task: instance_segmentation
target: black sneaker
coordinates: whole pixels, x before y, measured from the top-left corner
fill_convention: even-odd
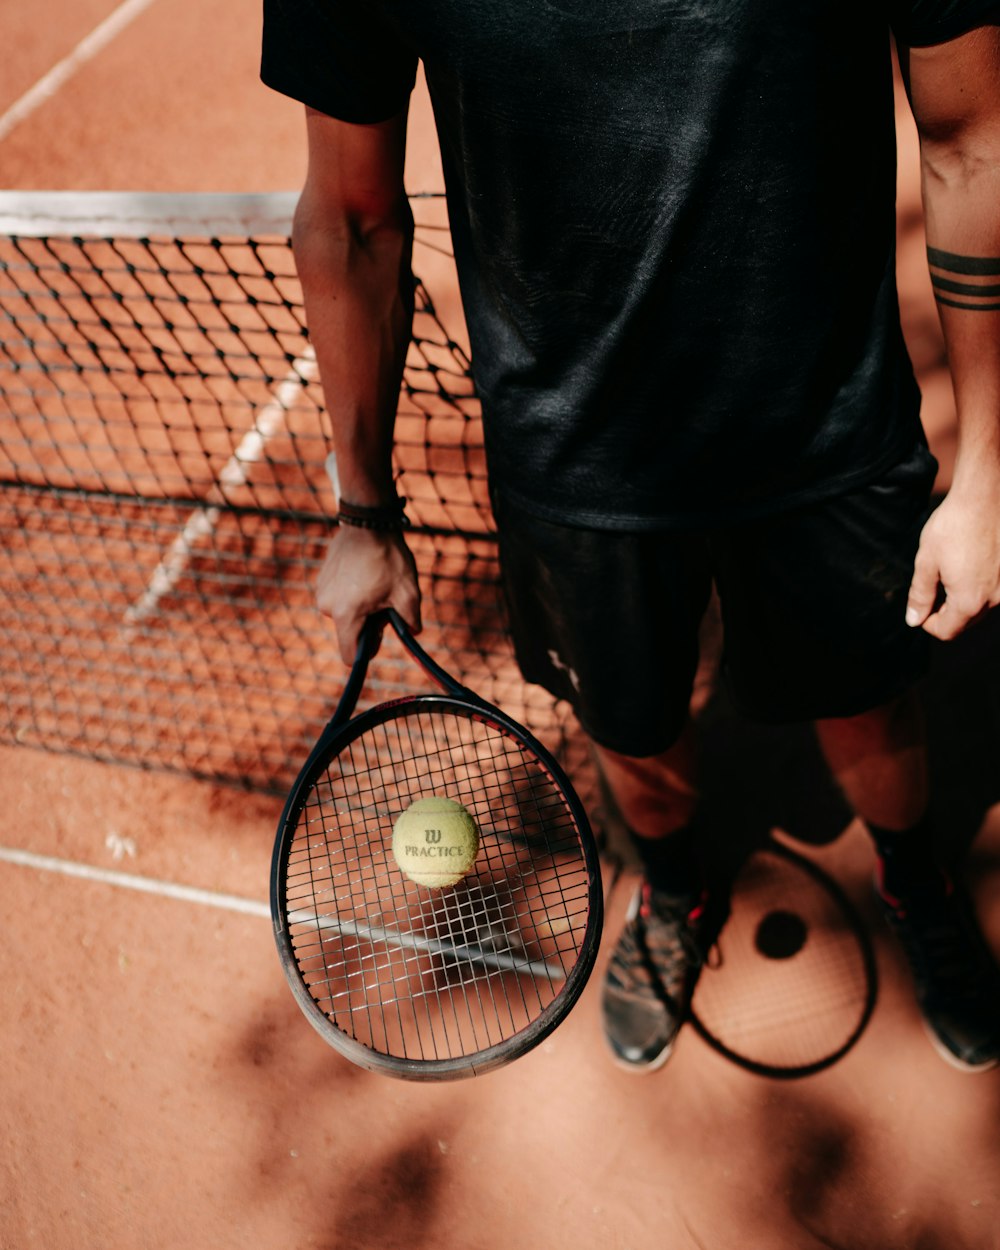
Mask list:
[[[662,894],[644,883],[633,898],[622,935],[610,959],[605,979],[602,1002],[604,1033],[615,1057],[632,1071],[652,1071],[665,1063],[687,1015],[700,972],[728,914],[728,903],[706,892],[699,897],[678,899]]]
[[[891,928],[895,931],[912,970],[919,1005],[933,1043],[946,1060],[963,1071],[985,1071],[1000,1064],[1000,970],[982,937],[970,900],[962,888],[943,875],[935,882],[908,891],[905,898],[896,898],[881,890],[876,879],[876,893]]]

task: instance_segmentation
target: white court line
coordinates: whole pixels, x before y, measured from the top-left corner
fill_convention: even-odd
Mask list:
[[[0,118],[0,141],[4,140],[11,131],[54,95],[76,72],[84,63],[92,58],[116,37],[128,24],[151,4],[154,0],[124,0],[124,2],[77,44],[73,51],[55,65],[7,110]]]
[[[66,860],[8,847],[0,846],[0,861],[154,895],[160,897],[266,918],[271,916],[269,905],[264,902]],[[441,939],[343,920],[296,909],[288,914],[288,923],[316,925],[319,929],[432,954],[465,959],[502,970],[559,981],[565,979],[564,968],[546,963],[513,958],[503,951],[494,951],[469,943],[451,943]]]
[[[142,892],[176,900],[224,909],[260,917],[270,917],[270,909],[264,902],[197,888],[166,881],[93,866],[8,847],[0,847],[0,861]]]
[[[224,502],[226,490],[248,485],[251,467],[262,459],[269,440],[279,432],[287,413],[317,374],[315,355],[310,346],[293,364],[289,372],[276,389],[272,400],[259,411],[251,429],[244,434],[238,446],[223,468],[206,501],[198,506],[155,569],[143,594],[125,612],[126,637],[130,636],[129,629],[147,619],[157,611],[161,599],[173,590],[189,565],[198,543],[211,536],[221,516],[220,509],[214,501]]]

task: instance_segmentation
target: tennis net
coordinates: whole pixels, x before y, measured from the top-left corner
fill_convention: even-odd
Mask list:
[[[330,626],[315,609],[312,588],[335,512],[327,425],[288,240],[294,196],[7,193],[0,196],[0,507],[5,707],[0,740],[221,780],[275,793],[287,787],[336,701],[345,677]],[[411,536],[425,598],[424,644],[454,675],[525,723],[559,755],[587,794],[590,782],[585,748],[565,709],[519,679],[504,629],[478,404],[470,377],[443,198],[414,196],[416,313],[397,419],[396,473],[413,525]],[[368,695],[382,699],[414,689],[414,665],[389,638],[371,671]]]

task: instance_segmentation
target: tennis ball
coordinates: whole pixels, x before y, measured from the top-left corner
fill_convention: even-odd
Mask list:
[[[418,884],[433,889],[441,889],[454,885],[470,871],[478,854],[479,838],[475,821],[462,805],[444,796],[431,796],[414,801],[398,818],[393,829],[392,852],[397,864],[404,874]]]

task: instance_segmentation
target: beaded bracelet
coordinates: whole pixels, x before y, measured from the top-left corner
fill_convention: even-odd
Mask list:
[[[406,502],[404,498],[398,497],[393,504],[382,506],[369,506],[350,503],[342,499],[339,503],[339,511],[335,519],[340,523],[377,532],[397,532],[409,527],[410,523],[404,512]]]

